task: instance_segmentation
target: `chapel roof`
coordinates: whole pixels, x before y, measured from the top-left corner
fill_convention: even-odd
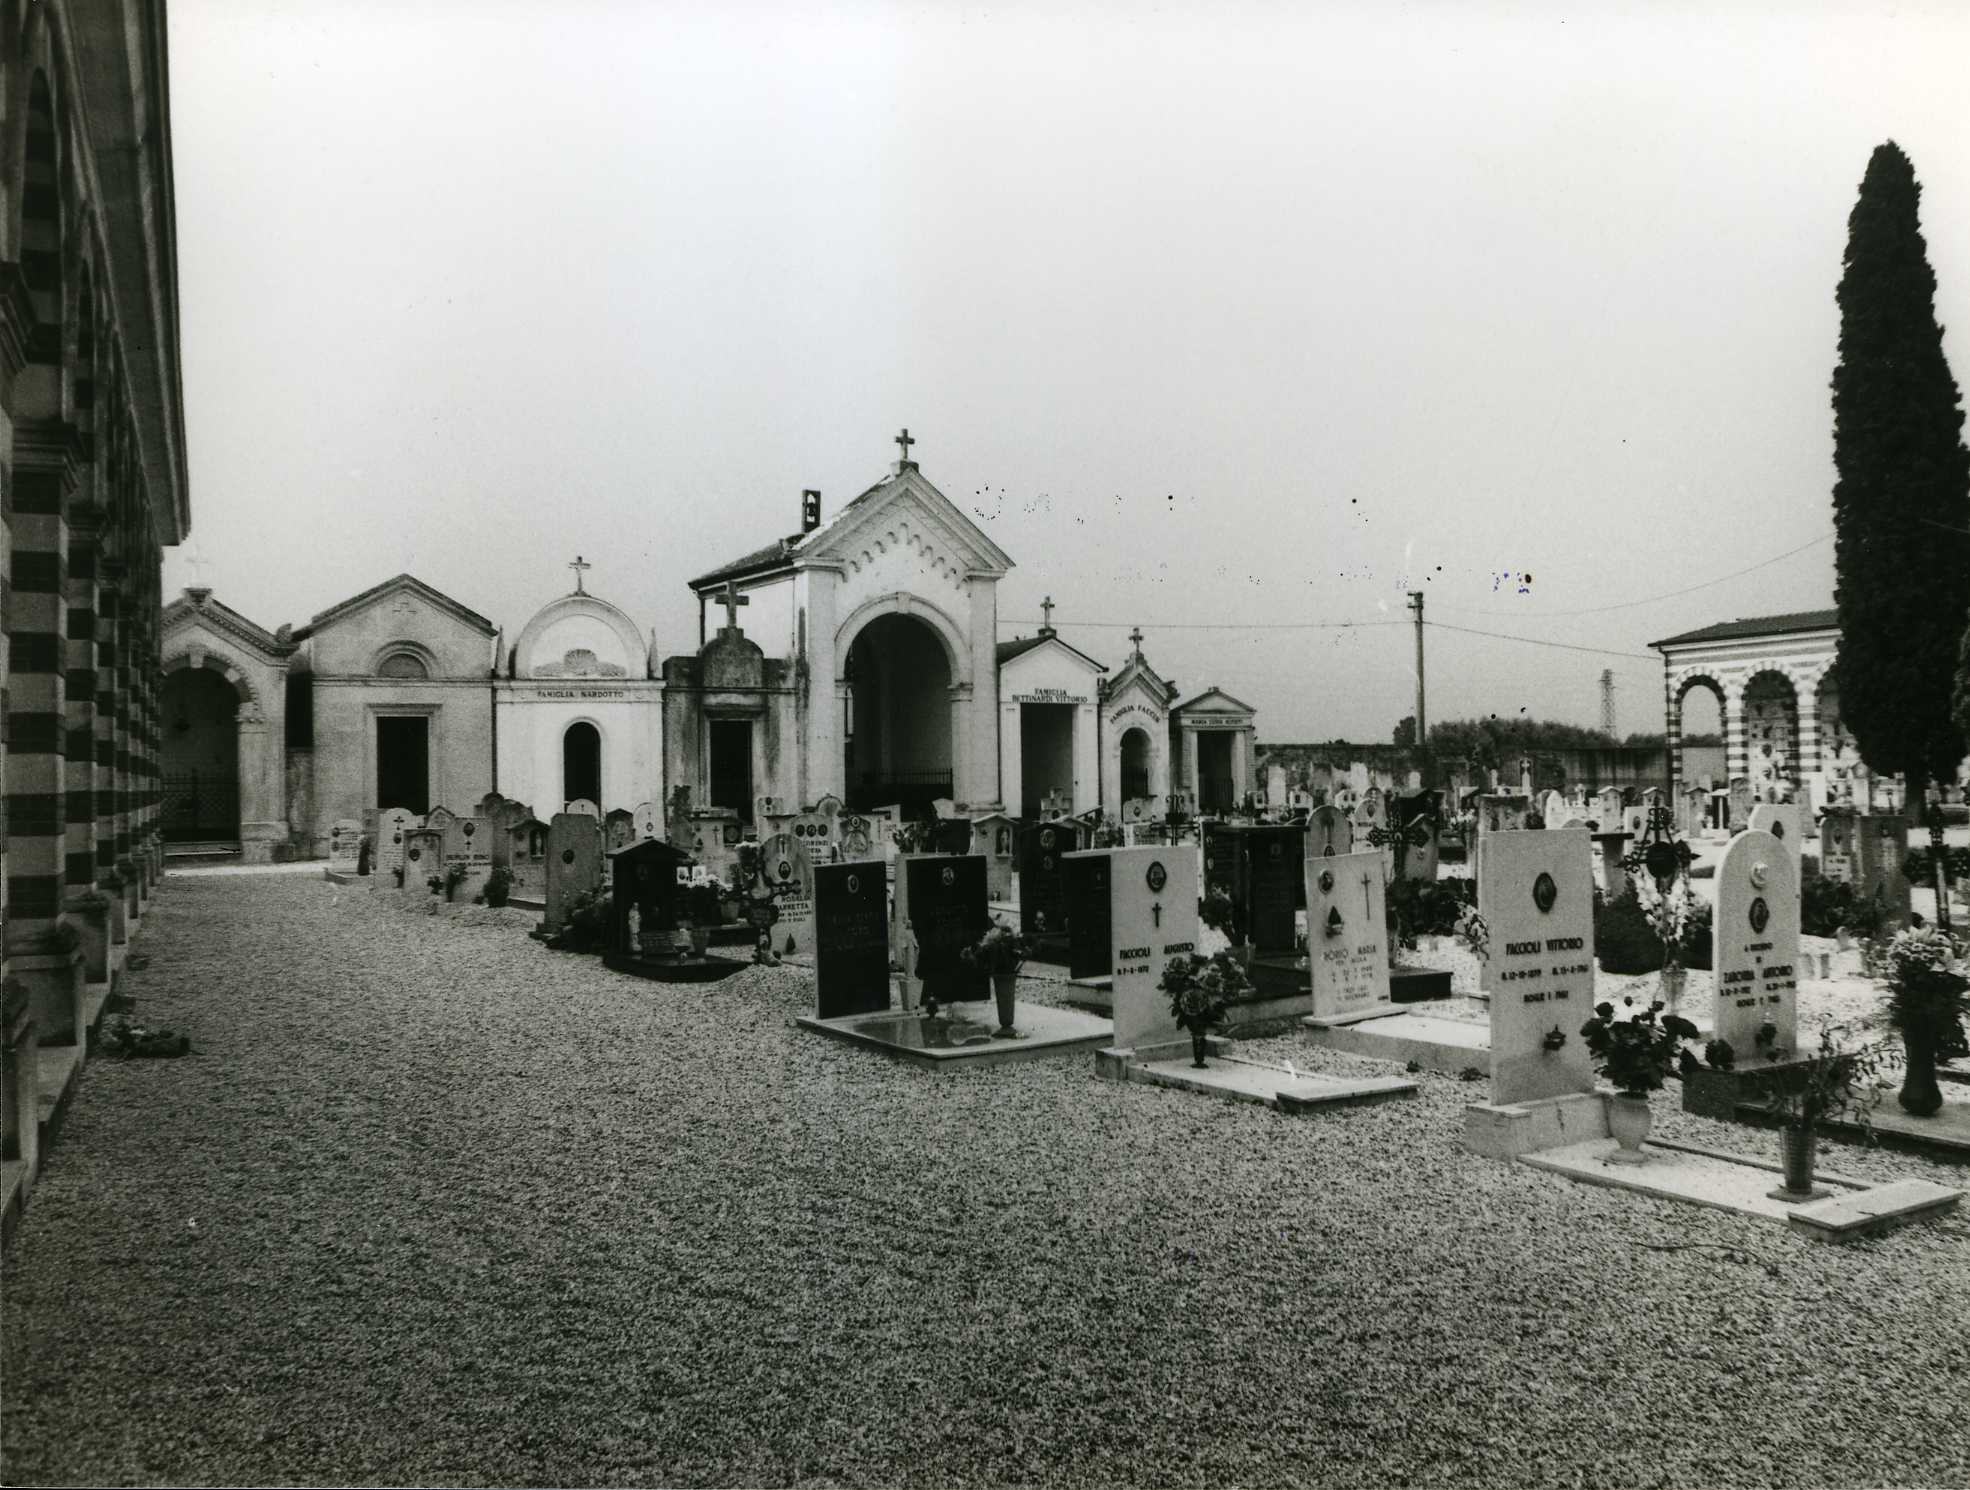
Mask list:
[[[407,588],[440,609],[491,636],[496,634],[498,629],[493,622],[408,573],[402,573],[314,615],[307,624],[294,630],[291,640],[298,641],[305,639],[325,626],[350,614],[395,589]]]
[[[1032,637],[1022,637],[996,644],[996,660],[1000,667],[1048,642],[1053,641],[1100,672],[1107,672],[1107,667],[1060,638],[1057,633],[1051,631]]]
[[[1653,648],[1838,628],[1838,610],[1820,610],[1738,619],[1720,623],[1649,643]]]
[[[1175,705],[1170,712],[1179,713],[1193,708],[1214,697],[1222,700],[1236,710],[1251,714],[1257,713],[1254,708],[1214,685],[1207,685],[1198,693],[1183,703]]]
[[[161,628],[166,632],[181,621],[200,620],[223,632],[228,632],[268,655],[278,657],[292,652],[294,648],[291,641],[272,633],[212,596],[212,591],[206,587],[187,587],[181,595],[164,606],[161,615]]]

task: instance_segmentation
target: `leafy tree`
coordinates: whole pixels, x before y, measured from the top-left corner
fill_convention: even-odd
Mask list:
[[[1949,692],[1970,603],[1970,458],[1962,439],[1963,413],[1934,312],[1935,281],[1918,223],[1919,185],[1907,156],[1890,141],[1873,152],[1852,213],[1837,299],[1841,314],[1839,361],[1832,378],[1835,448],[1836,597],[1841,633],[1835,667],[1843,716],[1864,762],[1877,772],[1904,774],[1911,808],[1919,813],[1927,780],[1951,778],[1967,747]]]
[[[1416,722],[1414,716],[1404,716],[1395,727],[1393,734],[1393,745],[1399,749],[1412,749],[1416,741]]]

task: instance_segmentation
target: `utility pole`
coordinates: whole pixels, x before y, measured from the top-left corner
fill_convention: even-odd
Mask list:
[[[1409,592],[1409,607],[1413,612],[1415,624],[1415,741],[1421,766],[1423,787],[1427,788],[1433,785],[1433,772],[1427,747],[1427,730],[1425,708],[1424,613],[1424,594],[1419,592]]]
[[[1602,705],[1601,714],[1601,731],[1613,739],[1616,735],[1617,721],[1615,699],[1615,682],[1612,668],[1603,669],[1600,680]]]

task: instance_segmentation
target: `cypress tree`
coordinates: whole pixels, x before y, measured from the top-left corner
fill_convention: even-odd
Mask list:
[[[1967,748],[1950,690],[1970,605],[1970,456],[1960,436],[1964,417],[1934,311],[1935,279],[1918,222],[1920,187],[1907,156],[1891,140],[1873,151],[1851,218],[1837,297],[1841,313],[1840,358],[1832,379],[1835,443],[1836,596],[1841,634],[1835,668],[1844,719],[1866,764],[1876,772],[1903,774],[1911,810],[1920,821],[1926,782],[1951,779]]]

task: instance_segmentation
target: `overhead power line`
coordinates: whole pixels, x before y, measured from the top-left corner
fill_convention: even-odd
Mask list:
[[[1662,660],[1658,654],[1644,654],[1549,641],[1537,638],[1499,633],[1451,625],[1436,620],[1424,623],[1432,628],[1562,650],[1637,659],[1657,663]]]
[[[1781,562],[1831,539],[1835,533],[1828,531],[1792,549],[1719,577],[1646,598],[1604,605],[1533,613],[1511,609],[1483,609],[1463,607],[1439,602],[1439,608],[1466,614],[1497,616],[1515,616],[1529,621],[1611,612],[1654,604],[1718,585]]]
[[[1407,626],[1411,622],[1398,620],[1372,620],[1337,622],[1215,623],[1179,623],[1153,622],[1150,629],[1161,631],[1212,630],[1258,631],[1279,631],[1321,629],[1355,629],[1385,626]],[[1037,626],[1050,623],[1056,630],[1071,627],[1110,629],[1132,629],[1139,622],[1088,621],[1063,618],[1050,622],[1002,618],[997,623],[1002,626]]]

